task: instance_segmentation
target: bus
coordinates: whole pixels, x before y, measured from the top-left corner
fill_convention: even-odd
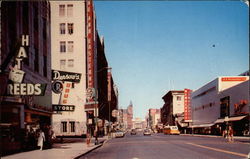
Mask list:
[[[180,133],[180,131],[179,131],[177,126],[164,126],[163,131],[164,134],[173,135],[179,135]]]

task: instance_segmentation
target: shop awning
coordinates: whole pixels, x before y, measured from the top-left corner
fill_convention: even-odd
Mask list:
[[[226,120],[224,118],[222,119],[218,119],[214,122],[215,124],[222,123]]]
[[[239,116],[233,117],[229,117],[229,121],[237,121],[241,120],[247,116],[248,115],[243,115],[245,116]]]
[[[191,128],[197,128],[210,127],[214,125],[214,123],[209,123],[211,124],[204,124],[196,125],[192,125]]]
[[[241,120],[247,116],[248,115],[243,115],[245,116],[240,116],[230,117],[229,116],[228,121],[237,121]],[[227,122],[225,120],[225,118],[221,118],[219,119],[218,119],[214,122],[215,124]]]

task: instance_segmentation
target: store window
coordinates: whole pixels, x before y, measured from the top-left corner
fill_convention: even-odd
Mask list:
[[[73,43],[74,45],[73,41],[68,41],[68,52],[71,53],[72,53],[74,48]]]
[[[181,96],[177,96],[177,101],[181,101]]]
[[[61,53],[65,53],[66,51],[66,42],[65,41],[61,41],[60,44],[60,51]]]
[[[61,132],[67,132],[67,122],[61,122]]]
[[[65,69],[66,64],[66,60],[60,60],[60,69],[63,70]]]
[[[65,16],[65,5],[59,5],[59,16],[62,16],[60,17]]]
[[[68,4],[67,7],[67,15],[68,17],[72,17],[73,15],[73,4]]]
[[[60,23],[60,34],[65,34],[65,23]]]
[[[73,25],[74,27],[73,23],[68,23],[68,34],[73,34],[73,28],[74,30]]]
[[[75,122],[73,121],[71,122],[70,123],[70,132],[75,132]]]
[[[73,59],[69,59],[68,62],[68,67],[74,67],[74,60]]]

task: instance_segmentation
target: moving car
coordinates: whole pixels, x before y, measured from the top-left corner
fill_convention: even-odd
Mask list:
[[[136,135],[136,129],[132,129],[130,133],[132,135]]]
[[[116,138],[120,137],[124,137],[124,132],[120,130],[118,130],[115,132],[115,136]]]
[[[143,133],[144,137],[146,135],[151,135],[151,133],[150,129],[145,129]]]
[[[177,135],[181,134],[180,133],[180,131],[179,131],[177,126],[165,126],[163,130],[164,134]]]

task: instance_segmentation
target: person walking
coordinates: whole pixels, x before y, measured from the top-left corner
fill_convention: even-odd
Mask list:
[[[44,132],[40,129],[39,134],[37,146],[41,147],[40,148],[41,151],[43,148],[43,144],[45,140],[45,136]]]
[[[228,135],[228,140],[229,142],[233,142],[234,141],[233,137],[234,131],[233,133],[233,129],[230,125]]]

